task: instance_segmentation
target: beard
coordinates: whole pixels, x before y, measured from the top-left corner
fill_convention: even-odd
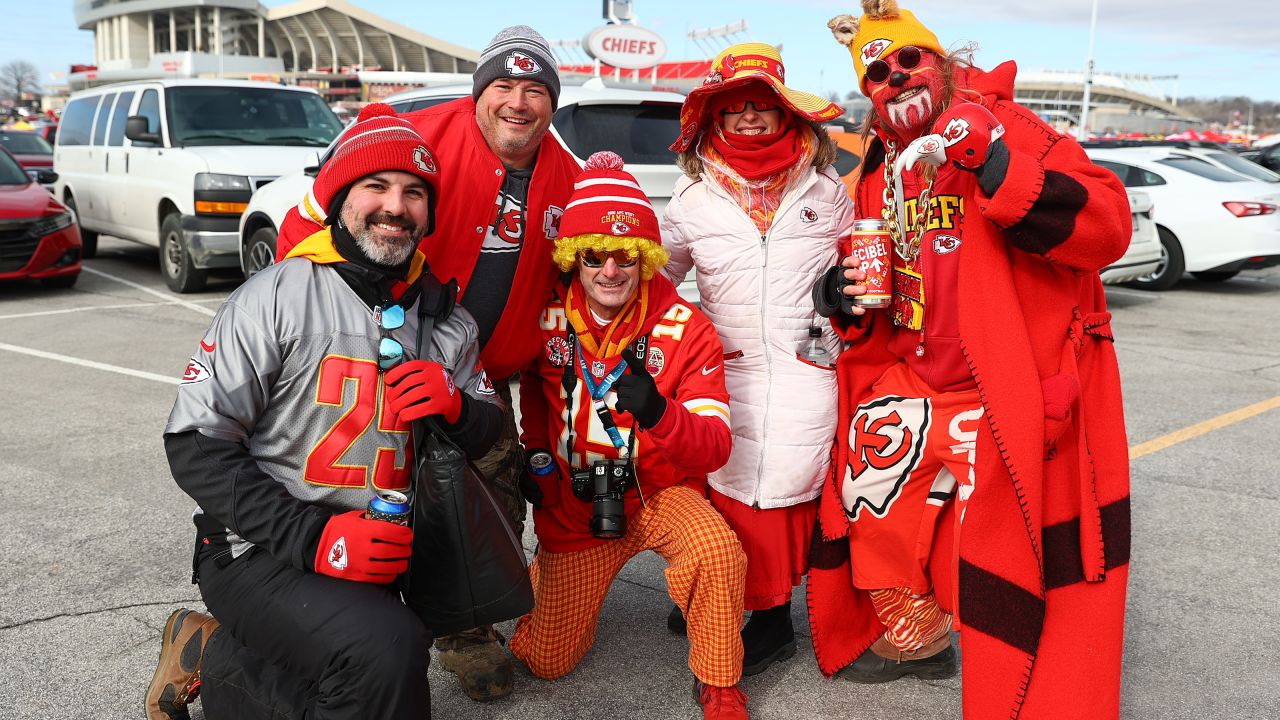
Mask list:
[[[917,135],[921,134],[933,112],[934,102],[931,90],[927,87],[921,87],[915,94],[908,98],[887,103],[885,109],[885,118],[887,123],[897,131],[905,136],[911,134]]]
[[[372,261],[380,265],[393,266],[401,264],[411,256],[425,233],[425,227],[416,225],[408,216],[383,213],[375,213],[363,219],[348,217],[344,215],[342,219],[358,246]],[[401,227],[409,231],[408,237],[387,237],[375,225],[379,223]]]

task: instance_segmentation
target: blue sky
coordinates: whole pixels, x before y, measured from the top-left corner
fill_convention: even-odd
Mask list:
[[[1095,56],[1096,71],[1178,75],[1178,81],[1161,81],[1155,87],[1183,96],[1243,95],[1258,100],[1280,101],[1280,15],[1273,0],[1233,0],[1222,13],[1200,0],[1100,0]],[[689,29],[713,27],[745,19],[748,24],[746,39],[782,44],[790,84],[807,91],[845,93],[854,88],[852,65],[846,50],[835,43],[824,25],[831,16],[846,12],[857,14],[856,2],[825,0],[694,2],[687,0],[632,0],[639,23],[661,33],[668,43],[668,60],[697,59],[706,55],[685,37]],[[1087,55],[1090,0],[967,0],[963,3],[928,0],[904,5],[924,21],[947,48],[970,42],[978,43],[977,64],[987,68],[1014,58],[1022,69],[1082,69]],[[553,0],[508,3],[425,0],[350,0],[355,4],[423,32],[479,51],[501,26],[519,23],[531,24],[550,39],[577,39],[601,23],[601,0]],[[18,58],[33,62],[47,74],[76,63],[93,61],[92,33],[75,29],[70,0],[53,0],[47,4],[6,2],[7,37],[0,47],[0,64]],[[268,7],[286,4],[277,0],[267,0]]]

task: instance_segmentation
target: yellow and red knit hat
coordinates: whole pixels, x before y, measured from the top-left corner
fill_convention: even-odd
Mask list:
[[[556,240],[553,259],[562,271],[569,272],[575,265],[580,251],[587,249],[599,251],[625,250],[640,257],[641,279],[648,280],[666,263],[669,255],[661,245],[661,235],[655,210],[635,178],[625,170],[622,158],[614,152],[604,151],[592,154],[575,181],[573,193],[560,221],[560,238]]]
[[[864,14],[858,20],[849,15],[840,15],[827,23],[837,41],[848,47],[852,56],[860,88],[863,94],[867,95],[865,75],[867,66],[876,60],[886,57],[902,47],[911,46],[931,51],[939,55],[946,54],[934,33],[927,28],[909,11],[900,8],[896,0],[862,0]]]
[[[406,172],[422,178],[430,188],[431,210],[427,235],[433,230],[435,199],[439,191],[439,170],[434,155],[424,140],[411,123],[398,116],[390,106],[384,103],[373,103],[362,109],[356,122],[342,132],[342,136],[332,155],[319,172],[311,189],[298,206],[301,215],[325,226],[339,209],[332,206],[348,186],[365,176],[388,170]]]
[[[669,148],[677,153],[686,150],[706,127],[709,102],[714,95],[735,89],[749,82],[764,83],[792,113],[810,121],[827,122],[840,116],[845,111],[840,106],[816,95],[788,88],[785,84],[785,70],[780,53],[774,46],[763,43],[741,43],[725,49],[713,60],[709,73],[701,86],[692,90],[686,98],[681,111],[681,135]]]

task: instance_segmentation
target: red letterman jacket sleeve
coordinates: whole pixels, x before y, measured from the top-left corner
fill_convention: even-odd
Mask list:
[[[645,432],[656,451],[687,476],[705,475],[722,467],[728,460],[732,442],[728,397],[724,378],[723,347],[709,320],[694,308],[694,315],[685,326],[680,346],[682,361],[676,364],[681,373],[676,382],[673,395],[669,386],[661,388],[668,401],[666,409],[658,424]]]
[[[1131,239],[1131,213],[1126,192],[1115,174],[1091,162],[1079,144],[1072,138],[1057,132],[1015,102],[996,102],[992,110],[1005,127],[1004,144],[1007,149],[1007,158],[994,154],[978,175],[977,205],[982,215],[1003,230],[1008,241],[1021,250],[1041,255],[1049,262],[1091,272],[1104,268],[1124,254]]]
[[[552,450],[549,434],[549,423],[547,419],[551,411],[544,394],[544,381],[541,365],[543,359],[541,356],[520,373],[520,392],[521,442],[527,448]]]

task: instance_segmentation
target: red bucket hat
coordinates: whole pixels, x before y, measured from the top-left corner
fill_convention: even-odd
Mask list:
[[[706,127],[710,101],[714,95],[737,89],[749,82],[764,83],[793,114],[813,122],[827,122],[840,116],[845,111],[840,106],[816,95],[788,88],[784,83],[785,71],[780,53],[774,46],[763,43],[743,43],[726,48],[713,61],[709,72],[702,85],[689,93],[681,110],[681,134],[669,149],[678,152],[686,150]]]

